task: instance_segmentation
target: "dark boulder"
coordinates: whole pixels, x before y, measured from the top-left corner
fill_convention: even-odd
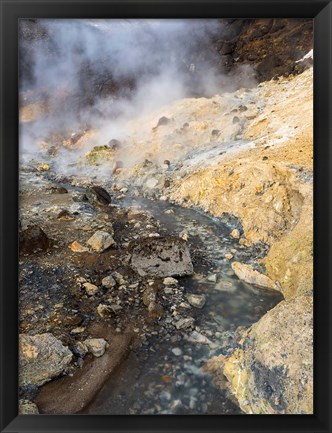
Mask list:
[[[107,205],[111,203],[111,197],[107,191],[103,188],[99,186],[93,186],[86,189],[86,193],[85,193],[88,200],[91,204],[103,205]]]
[[[36,253],[41,251],[45,251],[49,248],[51,243],[50,240],[43,230],[37,225],[31,225],[24,231],[20,232],[19,237],[19,245],[20,253],[25,254],[31,254]]]

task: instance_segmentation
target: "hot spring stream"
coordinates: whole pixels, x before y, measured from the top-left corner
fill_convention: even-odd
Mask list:
[[[229,228],[219,220],[208,217],[197,211],[172,205],[165,202],[134,198],[125,198],[120,206],[136,207],[150,212],[160,223],[160,227],[170,234],[178,234],[185,229],[190,237],[198,240],[199,248],[210,265],[208,269],[200,269],[200,265],[195,266],[194,276],[180,279],[180,283],[186,293],[205,294],[207,304],[200,310],[194,308],[188,313],[195,316],[195,331],[190,341],[178,335],[159,335],[147,334],[148,342],[132,352],[105,384],[94,400],[84,412],[88,414],[234,414],[241,413],[240,409],[227,398],[224,392],[215,387],[209,375],[203,373],[200,368],[212,356],[225,353],[235,335],[231,333],[239,326],[247,327],[258,320],[262,315],[281,301],[282,297],[278,292],[261,290],[240,281],[234,274],[229,262],[224,259],[225,253],[233,249],[235,259],[243,256],[243,252],[239,247],[238,242],[229,237]],[[172,208],[175,213],[165,214],[165,211]]]

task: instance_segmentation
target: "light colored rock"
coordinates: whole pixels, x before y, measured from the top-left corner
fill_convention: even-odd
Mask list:
[[[99,304],[97,308],[97,312],[100,317],[103,318],[107,318],[111,316],[113,312],[109,305],[101,304]]]
[[[144,305],[149,306],[150,303],[156,301],[156,290],[151,287],[149,287],[144,291],[143,296],[143,301]]]
[[[100,253],[104,251],[110,247],[111,246],[115,244],[115,242],[112,236],[108,233],[104,231],[100,230],[98,230],[92,237],[91,236],[87,242],[87,244],[97,252]]]
[[[175,325],[178,330],[182,329],[191,328],[193,327],[195,322],[194,318],[190,317],[186,317],[188,318],[182,318],[175,323]]]
[[[198,308],[200,309],[204,307],[206,301],[206,297],[204,295],[192,294],[187,294],[187,296],[186,296],[189,303],[191,305],[196,308]]]
[[[116,286],[116,282],[114,278],[111,276],[107,276],[102,279],[102,284],[105,288],[110,289]]]
[[[77,327],[73,329],[72,329],[70,333],[72,334],[70,335],[76,335],[81,333],[85,331],[85,327]]]
[[[83,277],[77,277],[76,280],[77,284],[82,285],[88,281]]]
[[[173,286],[177,286],[178,284],[178,280],[172,277],[166,277],[165,279],[164,277],[163,283],[165,286],[169,286],[169,287]]]
[[[132,267],[139,275],[144,276],[162,277],[192,275],[193,273],[193,266],[190,255],[189,249],[186,242],[176,237],[170,237],[164,238],[147,238],[132,246],[130,263]]]
[[[234,257],[233,254],[229,253],[227,253],[223,256],[228,260],[230,260]]]
[[[230,236],[234,238],[235,239],[239,239],[240,237],[240,231],[237,229],[233,229],[230,234]]]
[[[112,276],[115,280],[116,282],[119,286],[124,285],[125,285],[126,282],[122,274],[121,274],[117,272],[113,272],[112,275]]]
[[[189,235],[187,231],[184,230],[179,233],[179,237],[184,240],[187,241],[189,240]]]
[[[88,283],[83,283],[83,286],[88,296],[93,296],[98,293],[99,289],[96,285],[92,284],[87,282]]]
[[[300,296],[289,301],[283,301],[265,315],[245,333],[234,352],[228,356],[221,355],[211,359],[208,363],[208,370],[220,381],[223,375],[227,380],[225,384],[238,401],[241,408],[244,412],[252,414],[313,414],[313,298],[308,296]]]
[[[39,411],[37,405],[29,400],[20,400],[19,403],[19,415],[35,415],[39,414]]]
[[[20,386],[27,384],[42,385],[63,372],[72,360],[72,352],[50,333],[45,333],[32,336],[24,334],[20,334],[19,339],[19,382]]]
[[[207,279],[209,282],[216,282],[217,280],[217,276],[216,274],[212,274],[208,276]]]
[[[244,281],[247,283],[263,288],[267,288],[276,290],[280,291],[280,290],[277,284],[267,276],[253,269],[252,265],[248,265],[238,262],[233,262],[231,266],[234,272],[239,279]]]
[[[182,354],[182,350],[179,348],[174,348],[173,347],[172,352],[175,356],[181,356]]]
[[[187,341],[194,344],[204,344],[209,345],[211,349],[214,349],[218,347],[216,343],[214,343],[205,336],[200,333],[196,331],[192,331],[191,334],[185,337],[186,341]]]
[[[96,357],[101,357],[105,353],[107,345],[107,342],[102,338],[92,338],[84,340],[84,344],[87,346],[88,351]]]
[[[85,247],[78,242],[76,241],[74,241],[70,246],[70,247],[73,252],[77,252],[81,253],[83,252],[87,252],[90,250],[86,247]]]

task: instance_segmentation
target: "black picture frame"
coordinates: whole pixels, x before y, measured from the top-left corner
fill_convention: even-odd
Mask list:
[[[331,253],[331,146],[332,130],[331,125],[332,3],[326,0],[275,0],[271,1],[257,0],[210,0],[206,1],[190,0],[132,1],[92,0],[46,0],[42,1],[24,0],[1,0],[1,145],[0,149],[1,177],[0,191],[1,203],[0,237],[1,253],[0,259],[1,295],[0,305],[1,333],[1,417],[0,432],[147,432],[151,431],[168,432],[281,432],[305,432],[326,433],[332,431],[331,370]],[[41,415],[18,416],[18,385],[18,218],[18,18],[117,18],[121,17],[140,18],[209,18],[218,17],[257,18],[261,17],[314,18],[314,252],[314,283],[315,289],[314,318],[315,342],[314,346],[315,386],[315,404],[314,415],[188,416],[98,416],[82,415],[60,416]]]

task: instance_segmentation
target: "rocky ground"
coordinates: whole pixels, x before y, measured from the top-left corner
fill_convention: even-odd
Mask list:
[[[21,160],[20,179],[20,413],[147,413],[313,413],[312,275],[313,255],[313,79],[309,53],[305,59],[293,61],[291,71],[255,86],[209,97],[180,99],[153,112],[122,121],[120,133],[114,137],[87,127],[68,136],[52,136],[41,143],[35,160]],[[29,126],[46,108],[37,102],[22,109],[20,120]],[[263,34],[245,38],[252,42],[272,31],[274,24],[261,21]],[[310,31],[302,21],[286,34],[296,39],[296,31]],[[239,35],[230,49],[246,51]],[[248,23],[242,25],[241,32],[253,32]]]

